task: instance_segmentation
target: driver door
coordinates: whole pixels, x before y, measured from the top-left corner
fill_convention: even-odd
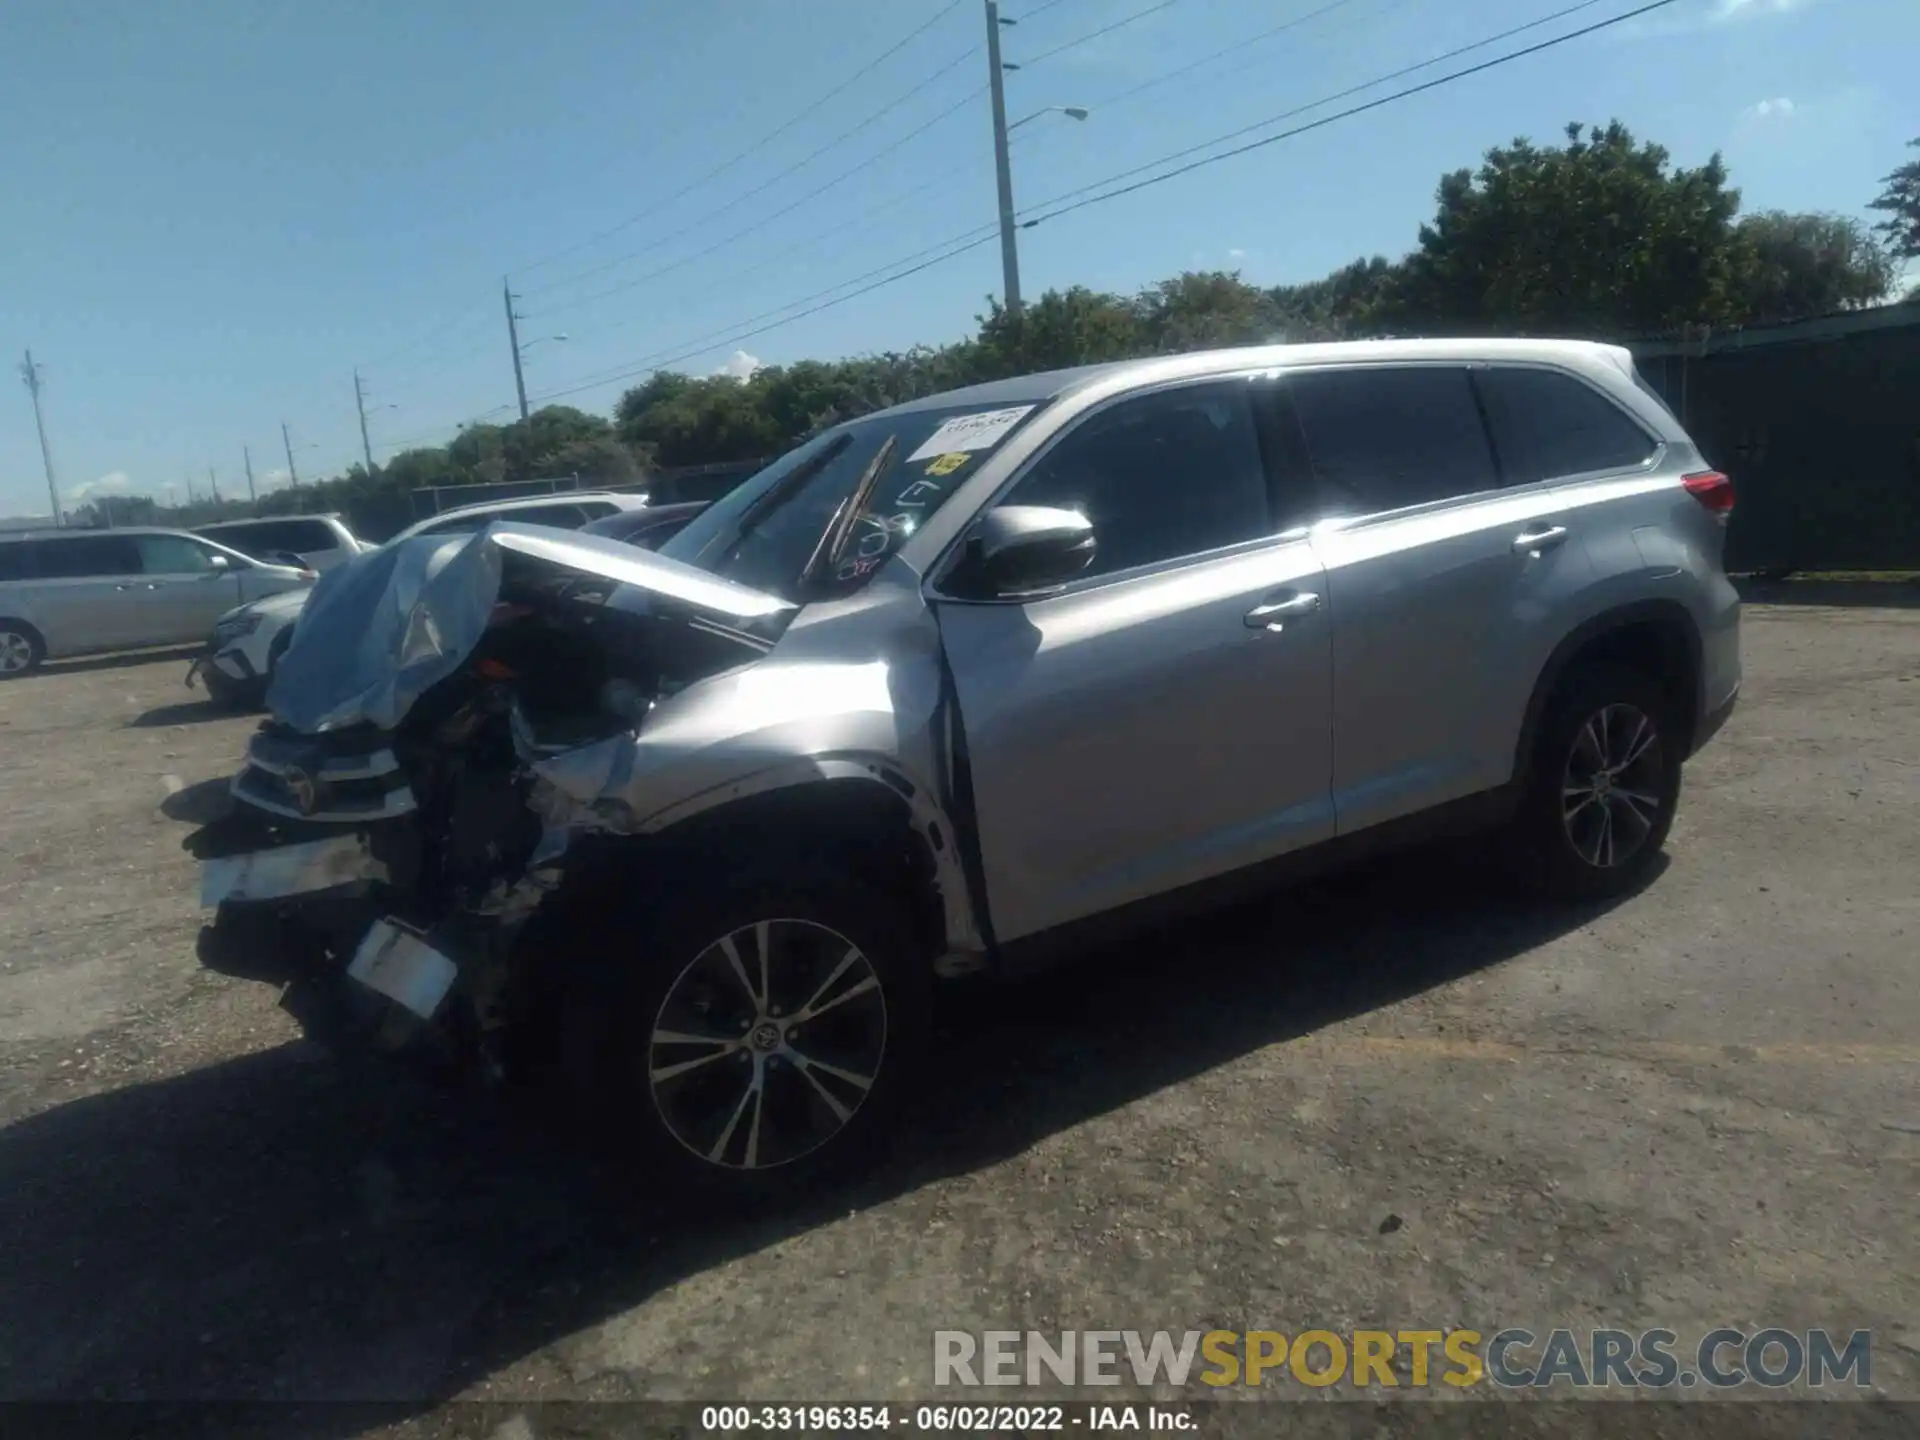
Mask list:
[[[141,534],[134,537],[142,560],[144,590],[140,644],[166,644],[206,640],[217,617],[241,602],[239,577],[228,560],[211,546],[183,535]],[[215,564],[216,557],[227,564]]]
[[[1322,569],[1303,533],[1279,534],[1310,491],[1269,461],[1271,381],[1256,377],[1188,384],[1124,398],[1086,416],[1043,451],[996,503],[1076,508],[1093,522],[1097,551],[1090,568],[1060,590],[1037,599],[964,601],[931,594],[958,695],[993,928],[1005,943],[1228,873],[1332,835],[1331,654]]]

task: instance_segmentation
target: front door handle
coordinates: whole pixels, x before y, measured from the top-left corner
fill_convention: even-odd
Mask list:
[[[1247,612],[1244,623],[1249,627],[1279,633],[1283,630],[1285,620],[1306,615],[1320,609],[1321,599],[1318,594],[1309,592],[1290,595],[1286,598],[1269,600]]]
[[[1553,526],[1523,532],[1513,540],[1511,548],[1514,552],[1537,555],[1560,545],[1568,538],[1569,531],[1563,526]]]
[[[160,588],[157,584],[153,583],[140,584],[136,583],[122,583],[115,586],[117,591],[127,591],[139,589],[144,589],[150,591]]]

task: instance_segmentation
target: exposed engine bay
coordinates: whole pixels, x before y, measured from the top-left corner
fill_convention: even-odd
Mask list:
[[[532,527],[494,527],[478,536],[406,542],[393,557],[369,556],[324,578],[267,698],[274,715],[252,737],[229,811],[187,842],[203,865],[202,903],[215,911],[201,954],[211,968],[287,984],[283,1004],[310,1030],[330,1039],[344,1027],[389,1047],[425,1043],[496,1074],[508,1067],[508,1017],[524,1007],[511,957],[524,925],[561,881],[577,839],[620,829],[620,817],[597,814],[538,775],[540,763],[637,734],[658,703],[687,685],[753,661],[770,648],[788,605],[616,544]],[[399,683],[361,684],[371,674]]]

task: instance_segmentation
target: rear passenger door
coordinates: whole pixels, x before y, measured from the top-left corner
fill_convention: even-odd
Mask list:
[[[1502,784],[1511,777],[1520,709],[1556,634],[1549,635],[1565,594],[1587,585],[1591,570],[1563,501],[1551,483],[1504,485],[1473,371],[1467,364],[1435,363],[1292,372],[1285,387],[1316,482],[1320,515],[1312,544],[1326,571],[1333,654],[1333,802],[1339,834],[1347,834]]]

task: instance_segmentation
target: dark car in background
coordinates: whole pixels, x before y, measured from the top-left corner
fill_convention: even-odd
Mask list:
[[[583,527],[583,533],[602,536],[648,549],[654,548],[668,540],[708,506],[708,501],[688,501],[661,505],[651,505],[643,510],[625,511],[604,517]]]

